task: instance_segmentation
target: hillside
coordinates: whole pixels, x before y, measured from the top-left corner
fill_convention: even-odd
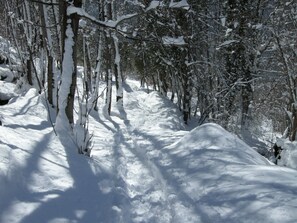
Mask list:
[[[60,223],[116,223],[120,222],[127,223],[216,223],[266,222],[271,223],[294,223],[297,218],[297,171],[272,164],[235,136],[214,124],[206,124],[191,130],[184,126],[180,112],[172,103],[155,92],[148,93],[139,86],[137,81],[127,80],[124,89],[124,108],[114,106],[110,118],[102,112],[104,100],[100,97],[99,112],[91,112],[89,123],[93,146],[91,158],[79,155],[74,140],[76,136],[71,136],[73,140],[60,141],[53,131],[44,98],[31,88],[26,94],[12,98],[8,104],[0,107],[0,115],[2,122],[0,129],[0,223],[28,223],[37,222]]]

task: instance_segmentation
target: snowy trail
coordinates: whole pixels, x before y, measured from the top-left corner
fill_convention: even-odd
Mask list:
[[[137,91],[134,85],[134,91],[125,93],[126,102],[123,110],[123,108],[119,108],[119,113],[114,112],[110,119],[114,129],[114,151],[116,151],[118,159],[118,164],[117,171],[119,179],[116,188],[120,187],[126,190],[121,207],[126,207],[124,211],[120,207],[121,213],[126,213],[130,211],[130,216],[122,216],[123,222],[158,222],[162,223],[177,222],[201,222],[200,218],[197,214],[197,210],[194,203],[189,203],[190,199],[184,194],[180,194],[179,190],[170,184],[177,185],[167,173],[165,178],[157,160],[152,159],[156,154],[160,154],[160,146],[164,146],[169,145],[184,135],[186,131],[182,131],[178,132],[174,131],[163,132],[164,128],[154,129],[152,124],[158,127],[166,124],[168,116],[162,121],[159,116],[160,110],[157,103],[146,107],[145,102],[149,95],[141,90]],[[149,127],[153,128],[151,130],[157,134],[155,135],[143,131]],[[125,108],[129,108],[129,113],[125,113]],[[177,126],[178,129],[183,126]],[[163,104],[162,100],[159,104]]]
[[[124,122],[119,119],[112,117],[118,123],[123,123],[119,125],[117,134],[115,136],[117,142],[115,145],[118,151],[122,165],[119,166],[117,171],[122,183],[121,188],[126,190],[125,194],[126,194],[125,200],[122,205],[124,207],[129,207],[128,212],[131,212],[129,218],[125,218],[124,222],[171,222],[172,211],[167,199],[168,199],[167,185],[160,172],[153,163],[146,158],[145,153],[140,151],[145,148],[140,148],[136,142],[137,138],[129,133],[128,129],[125,127]]]
[[[147,93],[139,87],[137,82],[128,79],[124,94],[124,107],[118,107],[114,103],[111,116],[105,116],[103,110],[104,100],[100,98],[99,112],[92,111],[89,122],[89,129],[92,136],[93,148],[91,158],[78,155],[74,135],[72,139],[66,134],[60,138],[56,137],[48,120],[46,108],[41,97],[32,89],[0,109],[3,123],[0,130],[0,223],[30,223],[34,222],[57,223],[190,223],[220,223],[224,222],[233,223],[277,222],[294,223],[297,218],[297,171],[273,165],[236,137],[215,124],[207,124],[189,131],[184,127],[180,112],[169,100],[154,92]]]

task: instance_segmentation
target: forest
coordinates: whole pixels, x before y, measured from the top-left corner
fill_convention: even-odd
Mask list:
[[[0,0],[0,219],[0,223],[29,223],[36,222],[59,223],[234,223],[291,223],[297,220],[297,134],[297,0],[47,0]]]
[[[116,100],[119,104],[124,100],[122,86],[127,77],[137,78],[143,86],[151,86],[163,95],[176,103],[183,114],[183,119],[186,124],[193,118],[200,124],[207,122],[214,122],[239,135],[248,132],[258,137],[265,132],[263,125],[269,126],[269,131],[278,133],[292,141],[296,139],[297,124],[296,91],[297,77],[295,73],[296,49],[297,3],[293,0],[289,1],[260,0],[254,1],[237,0],[215,1],[183,0],[179,1],[171,0],[157,1],[141,0],[77,0],[71,1],[40,0],[10,1],[1,1],[1,36],[7,39],[17,50],[18,65],[12,60],[7,61],[14,72],[20,88],[27,86],[35,87],[40,93],[45,92],[49,105],[57,110],[57,130],[60,122],[64,128],[66,122],[72,132],[74,123],[73,110],[76,89],[77,65],[84,66],[84,84],[80,104],[80,128],[84,129],[85,141],[81,153],[87,149],[88,136],[86,119],[88,107],[96,110],[98,95],[98,80],[106,80],[106,112],[111,113],[112,83],[115,82],[116,92]],[[3,48],[1,55],[4,59],[9,59],[9,52]],[[276,138],[271,137],[271,145]]]

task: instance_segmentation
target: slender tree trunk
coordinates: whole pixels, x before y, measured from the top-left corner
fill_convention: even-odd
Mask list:
[[[26,61],[26,71],[27,75],[25,76],[27,76],[27,80],[29,85],[33,86],[32,73],[31,61],[29,57]]]
[[[112,52],[114,49],[112,42],[112,35],[111,30],[106,30],[105,33],[105,37],[106,51],[105,49],[106,57],[105,61],[106,69],[106,81],[107,85],[106,96],[106,109],[109,116],[111,113],[112,92],[112,79],[114,66],[112,60],[115,58],[112,58]],[[107,21],[113,19],[112,12],[112,2],[109,0],[105,2],[104,13],[105,17],[106,16],[105,20]]]
[[[117,94],[116,97],[116,101],[120,103],[121,104],[123,104],[123,81],[121,69],[121,63],[120,65],[121,59],[119,47],[118,38],[117,37],[113,32],[112,36],[114,44],[114,54],[115,52],[114,61],[114,68],[116,83]]]
[[[98,49],[96,62],[96,66],[94,74],[93,83],[93,97],[92,101],[94,110],[97,111],[98,111],[98,106],[99,88],[99,83],[101,70],[101,66],[102,48],[102,36],[103,35],[99,34]]]
[[[85,85],[86,93],[89,94],[92,90],[92,75],[91,66],[90,57],[89,46],[88,41],[86,36],[83,36],[83,45],[84,63],[84,73]]]
[[[112,93],[112,71],[109,69],[108,68],[106,72],[107,78],[106,76],[107,80],[107,84],[106,99],[106,110],[109,116],[111,113],[111,109]]]
[[[292,111],[292,126],[290,135],[290,139],[291,141],[295,141],[296,140],[297,128],[297,112],[296,108],[293,108]],[[293,105],[292,105],[293,107],[295,106]]]
[[[105,58],[106,56],[105,61],[106,85],[107,85],[106,88],[106,110],[108,115],[112,114],[111,113],[112,92],[112,78],[113,74],[112,57],[112,44],[110,36],[110,31],[106,31],[105,40]]]
[[[41,31],[42,29],[43,47],[46,52],[47,60],[47,96],[49,103],[50,104],[54,106],[53,101],[54,78],[53,65],[53,57],[51,51],[52,53],[52,46],[53,46],[49,31],[47,28],[48,26],[47,18],[48,19],[47,13],[46,6],[42,4],[39,4],[40,16],[42,26]]]
[[[183,95],[183,115],[183,119],[186,125],[187,123],[188,125],[189,118],[190,120],[191,102],[191,75],[188,68],[186,64],[185,64],[183,69],[184,73],[182,76]]]

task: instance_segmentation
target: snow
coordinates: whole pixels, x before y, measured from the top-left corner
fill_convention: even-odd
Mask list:
[[[176,2],[173,0],[171,0],[170,4],[169,5],[170,8],[182,8],[187,10],[191,7],[190,6],[187,1],[188,0],[183,0]]]
[[[0,65],[0,100],[9,100],[14,97],[17,96],[15,92],[15,89],[16,87],[14,83],[10,83],[14,80],[15,76],[14,73],[10,70],[8,65],[2,65],[4,64]],[[1,41],[1,37],[0,39]]]
[[[12,82],[14,79],[15,78],[13,72],[9,69],[8,65],[0,65],[0,80],[4,80],[8,82]]]
[[[226,47],[227,45],[227,47],[231,45],[232,44],[240,42],[236,40],[228,40],[226,41],[219,45],[220,46],[216,48],[219,49],[222,47]]]
[[[184,45],[186,44],[183,36],[175,37],[166,36],[162,37],[163,44],[166,45]]]
[[[67,23],[66,34],[66,38],[64,48],[64,52],[62,64],[63,69],[62,71],[61,78],[61,82],[58,93],[59,97],[59,102],[58,100],[59,106],[59,111],[56,123],[56,127],[58,132],[66,130],[66,131],[70,131],[70,127],[68,123],[68,119],[66,116],[67,99],[70,93],[70,88],[72,84],[72,78],[75,68],[73,58],[74,35],[70,19],[68,19]]]
[[[100,26],[112,28],[116,28],[122,21],[132,18],[138,15],[137,13],[128,14],[126,15],[120,16],[115,20],[101,21],[92,16],[85,11],[84,9],[72,6],[73,5],[71,5],[67,7],[67,14],[69,15],[73,14],[77,14],[81,16],[83,18],[93,22],[94,23]]]
[[[297,218],[297,170],[273,165],[235,136],[216,124],[207,124],[191,129],[183,125],[182,115],[176,106],[156,92],[149,92],[139,87],[138,81],[128,80],[124,85],[124,106],[119,109],[113,104],[111,116],[106,118],[102,113],[105,99],[99,98],[99,112],[92,112],[88,122],[93,144],[91,158],[77,154],[77,149],[72,141],[56,137],[48,119],[48,114],[43,96],[38,95],[37,90],[31,89],[25,94],[13,99],[8,105],[1,106],[0,115],[3,124],[0,129],[0,222],[19,223],[45,222],[52,223],[102,222],[107,223],[123,222],[128,223],[192,223],[206,222],[219,223],[223,222],[234,223],[256,222],[283,223],[295,222]],[[101,83],[100,88],[104,87]]]
[[[149,5],[146,9],[146,11],[147,11],[158,8],[159,7],[164,7],[164,3],[162,1],[158,0],[152,0]]]
[[[0,82],[0,100],[8,100],[14,97],[15,95],[16,97],[15,91],[14,93],[15,84],[7,82],[1,81]]]
[[[278,137],[276,144],[283,150],[281,153],[281,158],[282,159],[278,160],[278,165],[286,166],[292,168],[297,169],[297,150],[296,152],[297,143],[296,141],[292,142],[287,139],[279,138]]]

